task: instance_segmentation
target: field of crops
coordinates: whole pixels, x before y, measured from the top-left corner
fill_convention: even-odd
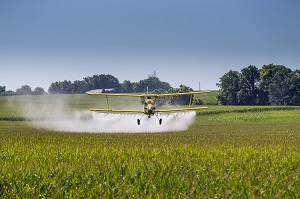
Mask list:
[[[84,110],[100,104],[94,97],[83,95],[47,95],[43,96],[22,96],[0,97],[0,198],[179,198],[300,198],[300,107],[263,107],[209,106],[208,110],[199,111],[192,126],[187,131],[155,133],[79,133],[53,131],[31,125],[31,121],[43,117],[38,110],[45,105],[52,108],[61,108],[62,101],[67,111],[77,110]],[[33,109],[29,116],[24,114],[29,109]]]

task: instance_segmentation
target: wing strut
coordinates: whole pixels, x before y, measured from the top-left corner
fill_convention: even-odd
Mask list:
[[[108,95],[106,95],[106,98],[108,110],[109,110]]]

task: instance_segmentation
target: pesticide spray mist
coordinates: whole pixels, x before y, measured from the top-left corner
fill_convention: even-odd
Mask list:
[[[43,100],[43,103],[22,103],[21,105],[23,114],[28,118],[32,118],[32,124],[38,127],[45,128],[49,130],[69,132],[85,132],[104,133],[108,132],[113,133],[120,133],[124,132],[128,133],[149,132],[184,131],[193,123],[196,113],[193,111],[177,112],[166,114],[158,114],[159,117],[153,116],[149,119],[147,115],[137,114],[123,114],[106,113],[92,112],[88,110],[80,110],[74,111],[74,109],[70,110],[70,106],[66,102],[62,100],[58,102],[56,98],[55,102]],[[161,118],[163,123],[160,126],[157,118]],[[137,119],[141,119],[140,125],[137,124]]]
[[[81,132],[93,132],[97,133],[104,132],[117,132],[115,133],[122,132],[134,133],[141,132],[156,132],[175,131],[179,131],[186,130],[192,122],[195,115],[195,112],[176,113],[159,115],[163,122],[160,126],[158,120],[156,117],[149,118],[145,115],[141,120],[141,124],[138,126],[137,121],[141,115],[133,114],[111,114],[90,112],[82,111],[80,112],[78,111],[71,117],[60,118],[59,120],[46,120],[42,121],[34,122],[35,124],[46,128],[50,130],[60,131]]]

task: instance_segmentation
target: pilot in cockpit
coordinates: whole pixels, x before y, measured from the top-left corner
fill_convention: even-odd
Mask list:
[[[152,104],[153,106],[154,102],[151,98],[152,97],[148,96],[147,97],[144,102],[145,102],[145,105],[150,104]]]

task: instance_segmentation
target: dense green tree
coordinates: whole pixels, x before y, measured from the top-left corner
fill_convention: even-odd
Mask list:
[[[41,95],[45,94],[45,93],[44,89],[40,87],[36,87],[33,92],[32,94],[37,95]]]
[[[293,71],[285,66],[281,65],[267,64],[269,65],[263,65],[261,69],[259,70],[260,74],[259,91],[259,103],[262,105],[274,104],[275,105],[285,104],[289,104],[289,98],[288,100],[289,92],[289,88],[290,80],[289,80],[293,75]],[[281,99],[281,98],[285,98],[286,99]]]
[[[260,74],[260,79],[261,77],[259,84],[259,104],[264,105],[268,105],[269,103],[269,86],[271,83],[272,79],[274,76],[275,69],[274,71],[275,66],[272,64],[268,64],[270,65],[263,65],[263,67],[259,70]]]
[[[254,105],[258,103],[258,95],[259,91],[258,87],[258,83],[260,79],[259,71],[257,67],[251,65],[246,68],[243,68],[239,74],[240,82],[240,89],[238,92],[238,96],[239,104],[244,105]]]
[[[289,84],[287,76],[286,76],[283,74],[279,74],[277,73],[272,79],[272,81],[268,87],[269,95],[269,104],[274,105],[285,105],[289,104]]]
[[[6,87],[4,86],[0,86],[0,93],[2,93],[6,92]]]
[[[300,105],[300,69],[299,71],[298,69],[294,71],[294,75],[290,78],[290,85],[289,89],[290,93],[290,104],[293,105]]]
[[[124,80],[122,84],[120,85],[121,89],[120,92],[128,93],[132,93],[133,91],[133,83],[132,83],[128,80]]]
[[[219,83],[217,83],[217,86],[220,88],[219,93],[217,96],[218,101],[222,104],[225,105],[235,105],[239,104],[238,93],[240,90],[240,76],[238,72],[230,70],[229,72],[224,74],[220,79]]]
[[[119,80],[115,77],[111,75],[108,75],[103,74],[99,75],[94,75],[91,77],[85,77],[84,79],[86,83],[87,83],[90,90],[95,89],[110,89],[112,88],[116,90],[114,91],[119,91],[120,89],[120,85]]]
[[[148,86],[148,91],[151,92],[157,89],[162,89],[166,91],[171,88],[170,84],[169,83],[160,81],[158,77],[154,76],[151,76],[146,79],[142,80],[141,80],[133,85],[133,91],[136,92],[146,92]]]
[[[239,74],[237,71],[230,71],[222,76],[219,83],[217,84],[220,88],[217,98],[221,104],[228,105],[253,105],[257,104],[264,105],[300,105],[300,70],[293,71],[285,66],[281,65],[267,64],[269,65],[263,65],[261,69],[258,70],[255,66],[248,66],[247,68],[243,68]]]
[[[16,90],[17,95],[31,95],[32,93],[31,87],[27,85],[22,85],[24,86],[20,86],[22,87],[17,89]]]
[[[0,86],[0,96],[2,96],[6,95],[6,87],[4,86]]]
[[[52,83],[51,84],[48,90],[49,93],[54,94],[71,94],[73,89],[73,85],[71,81],[65,80],[64,81],[60,81]]]
[[[69,80],[63,80],[65,81],[61,82],[61,94],[71,94],[73,89],[73,85],[71,81]]]
[[[59,82],[55,82],[51,83],[51,84],[49,88],[48,87],[48,92],[51,94],[55,94],[59,93],[60,89],[61,91],[60,87]]]
[[[87,82],[83,80],[79,81],[81,80],[75,80],[73,83],[72,93],[75,94],[81,93],[85,93],[85,92],[89,91],[89,87]]]

